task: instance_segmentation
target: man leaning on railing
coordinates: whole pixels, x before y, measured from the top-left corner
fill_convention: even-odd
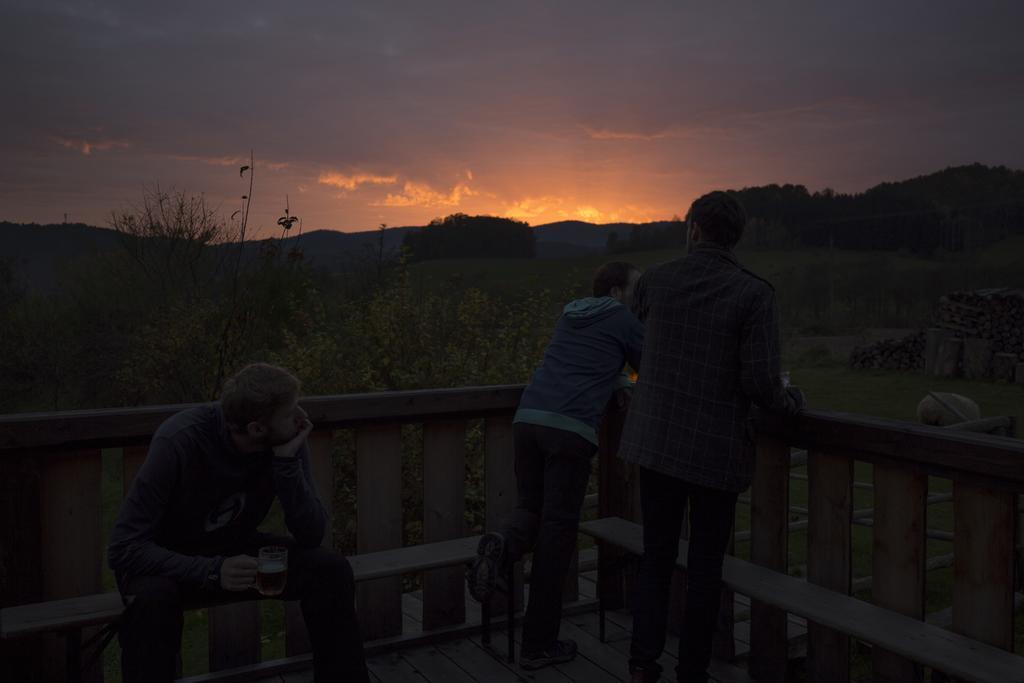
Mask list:
[[[299,382],[290,372],[270,365],[254,363],[226,383],[219,403],[187,409],[166,420],[154,434],[145,460],[118,514],[107,555],[127,606],[119,631],[124,682],[157,683],[174,679],[181,642],[184,608],[250,600],[265,596],[299,601],[311,643],[315,681],[369,681],[354,606],[353,572],[346,558],[320,545],[326,529],[326,513],[314,490],[306,440],[313,427],[298,402]],[[290,537],[273,537],[257,532],[275,497],[280,500]]]
[[[665,645],[670,580],[674,570],[684,514],[689,502],[690,528],[686,599],[677,670],[678,681],[707,682],[713,634],[719,608],[723,558],[733,524],[737,494],[750,486],[754,465],[754,448],[749,413],[751,403],[769,411],[793,414],[805,403],[799,390],[786,388],[780,376],[779,337],[774,289],[771,284],[740,266],[734,252],[747,218],[738,200],[723,192],[713,192],[694,201],[688,216],[689,253],[685,257],[646,271],[636,286],[634,302],[637,316],[647,329],[639,377],[621,441],[619,456],[639,466],[644,550],[638,575],[630,664],[634,683],[656,682],[662,672],[658,662]]]

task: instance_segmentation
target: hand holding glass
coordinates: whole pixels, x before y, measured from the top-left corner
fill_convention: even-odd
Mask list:
[[[286,586],[287,578],[287,569],[288,551],[286,547],[274,546],[268,546],[259,549],[256,582],[257,589],[263,596],[276,596],[281,594]]]

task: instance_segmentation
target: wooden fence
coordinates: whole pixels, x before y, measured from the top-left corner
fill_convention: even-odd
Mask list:
[[[751,491],[751,561],[780,572],[788,571],[790,451],[795,447],[808,450],[808,580],[844,594],[851,593],[851,538],[854,462],[863,461],[874,465],[873,602],[917,619],[924,619],[928,475],[951,478],[955,519],[953,629],[969,637],[1012,650],[1013,624],[1015,494],[1024,492],[1024,441],[949,431],[854,415],[813,411],[794,419],[764,418],[758,424],[756,475]],[[0,512],[4,519],[0,544],[0,606],[102,592],[101,448],[122,448],[125,490],[144,458],[148,440],[162,421],[185,406],[160,406],[143,408],[0,416]],[[423,424],[423,540],[429,542],[465,536],[466,422],[484,420],[485,526],[492,527],[515,503],[511,420],[522,389],[521,385],[312,397],[302,401],[316,427],[311,442],[314,477],[324,502],[333,500],[331,438],[337,430],[355,430],[357,483],[357,553],[397,548],[402,544],[402,425]],[[257,662],[261,656],[256,602],[210,609],[209,652],[211,671]],[[615,457],[624,415],[612,412],[603,423],[598,501],[599,515],[640,520],[635,472]],[[787,666],[786,615],[770,604],[752,604],[750,668],[764,680],[783,680]],[[441,628],[466,621],[461,567],[428,571],[423,577],[424,629]],[[399,635],[402,631],[401,580],[388,578],[360,585],[358,595],[365,637],[373,639]],[[844,681],[849,675],[850,641],[846,635],[810,624],[808,664],[812,680]],[[47,680],[60,675],[61,657],[44,655],[51,644],[3,643],[4,662],[30,657],[45,663]],[[900,681],[914,665],[878,649],[872,655],[878,676]],[[624,602],[624,574],[611,553],[605,553],[602,591]],[[296,605],[287,608],[287,653],[298,654],[309,648]],[[732,640],[726,636],[716,649],[727,654]],[[728,609],[722,633],[732,633]]]

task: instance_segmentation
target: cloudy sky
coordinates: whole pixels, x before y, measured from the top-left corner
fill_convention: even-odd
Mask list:
[[[604,2],[596,0],[489,2],[326,2],[119,2],[0,0],[0,220],[60,222],[66,211],[73,220],[105,225],[111,212],[140,202],[144,188],[156,185],[204,194],[228,216],[248,187],[237,171],[254,149],[256,163],[253,220],[268,232],[288,201],[307,229],[365,230],[382,223],[407,226],[459,211],[513,216],[536,224],[570,217],[598,222],[668,218],[705,190],[780,182],[857,192],[877,183],[976,161],[1024,168],[1024,2],[911,2]]]

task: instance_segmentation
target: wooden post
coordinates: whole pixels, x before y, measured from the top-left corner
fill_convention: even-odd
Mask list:
[[[0,608],[42,601],[41,544],[38,459],[31,454],[5,453],[0,456],[0,532]],[[0,659],[6,680],[33,683],[42,680],[39,663],[43,657],[43,636],[0,641]],[[47,656],[52,657],[54,652],[48,652]]]
[[[992,369],[993,379],[998,382],[1007,383],[1012,383],[1014,380],[1014,374],[1018,359],[1016,354],[1012,353],[997,353],[993,355]]]
[[[323,541],[321,545],[326,548],[333,548],[333,522],[334,471],[332,459],[332,447],[333,432],[329,430],[317,430],[307,439],[310,451],[310,462],[316,493],[325,509],[328,518]],[[285,606],[286,638],[286,656],[290,657],[300,655],[311,651],[308,635],[299,601],[286,601]]]
[[[99,448],[42,456],[40,478],[40,516],[43,600],[52,600],[93,594],[102,592],[101,564],[105,557],[101,543],[101,502],[102,457]],[[52,634],[47,638],[48,644],[43,666],[45,680],[63,680],[66,665],[64,640]],[[83,681],[102,681],[102,669],[96,666],[84,677]],[[85,639],[94,633],[95,629],[86,629],[83,634]]]
[[[365,553],[397,548],[402,546],[401,462],[402,454],[401,430],[399,425],[361,427],[357,432],[357,553]],[[357,587],[357,602],[363,638],[369,640],[398,635],[402,633],[401,588],[401,576],[395,576],[360,583]]]
[[[940,345],[936,361],[936,372],[939,376],[946,377],[954,377],[958,375],[960,367],[963,348],[963,340],[949,337],[942,341]]]
[[[211,672],[219,671],[258,663],[260,659],[261,645],[261,616],[258,600],[249,601],[208,608],[209,658],[209,668]]]
[[[507,514],[513,510],[517,503],[516,481],[514,469],[514,457],[512,416],[485,419],[485,529],[490,530],[497,529]],[[514,571],[514,605],[516,610],[521,610],[523,602],[523,582],[522,563],[519,562]],[[506,614],[506,596],[496,594],[491,600],[491,613],[497,615]]]
[[[788,570],[789,447],[785,442],[773,437],[760,436],[758,440],[754,480],[751,489],[751,562],[784,573]],[[751,645],[749,669],[751,676],[760,682],[771,683],[785,680],[788,661],[787,612],[754,599],[751,606]]]
[[[598,514],[600,518],[615,516],[634,521],[642,521],[637,513],[638,499],[637,467],[627,464],[618,457],[619,448],[627,412],[618,408],[617,402],[613,399],[609,403],[601,423],[599,433],[599,445]],[[599,595],[603,596],[607,610],[620,609],[626,604],[626,594],[623,566],[624,552],[610,544],[598,542],[599,562]]]
[[[878,463],[873,468],[875,514],[873,528],[872,573],[872,599],[875,604],[923,621],[925,615],[926,509],[928,481],[925,473],[905,467]],[[883,683],[923,680],[921,667],[876,645],[872,650],[873,680]]]
[[[122,465],[122,486],[123,496],[127,497],[133,482],[144,462],[148,451],[148,445],[126,447],[123,448]]]
[[[954,553],[953,630],[961,634],[1007,650],[1013,647],[1014,530],[1017,496],[1011,493],[954,480]]]
[[[811,451],[808,455],[808,550],[807,565],[809,581],[846,595],[850,594],[851,574],[851,538],[853,459],[819,451]],[[808,622],[808,676],[809,680],[847,683],[850,679],[850,643],[848,635]]]
[[[978,338],[969,338],[964,340],[963,353],[963,361],[964,377],[968,379],[986,379],[991,375],[992,365],[992,345],[989,340]]]
[[[938,374],[938,367],[937,363],[939,355],[939,350],[943,341],[951,335],[950,331],[940,328],[929,328],[926,333],[925,362],[925,373],[930,376]]]
[[[428,543],[459,538],[465,536],[465,452],[466,422],[462,420],[445,420],[425,423],[424,431],[423,479],[424,483],[424,515],[423,542]],[[465,622],[465,588],[464,569],[461,565],[423,572],[423,629],[427,630]]]

